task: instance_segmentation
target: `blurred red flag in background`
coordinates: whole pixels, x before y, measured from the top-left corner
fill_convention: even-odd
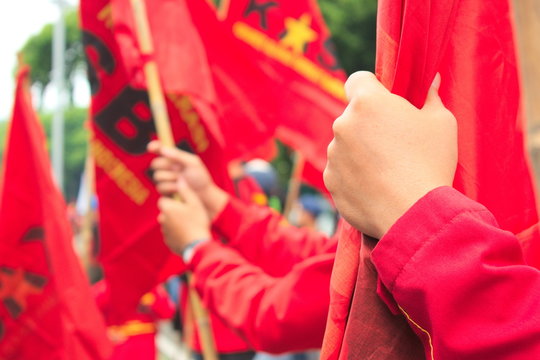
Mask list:
[[[153,156],[145,151],[147,143],[156,137],[154,124],[144,80],[137,71],[125,66],[120,49],[113,32],[115,21],[113,2],[106,0],[81,0],[80,10],[84,45],[89,64],[89,72],[92,94],[91,112],[93,135],[91,146],[96,166],[96,188],[99,204],[101,246],[99,255],[110,289],[111,308],[115,309],[111,322],[120,322],[135,309],[141,296],[169,276],[181,272],[184,268],[179,257],[172,254],[163,242],[160,228],[157,219],[158,211],[156,203],[159,196],[151,177],[149,166]],[[212,117],[214,113],[205,102],[194,103],[195,96],[189,97],[166,88],[166,102],[175,141],[199,154],[208,167],[215,181],[227,190],[230,185],[224,155],[220,146],[207,125],[212,122],[203,120]],[[138,68],[142,68],[145,58],[137,55],[138,48],[135,43],[129,45],[129,51],[135,54],[128,60]],[[167,47],[176,36],[154,40]],[[168,78],[170,68],[165,67],[161,73]],[[131,16],[130,12],[123,15]]]
[[[74,359],[89,360],[106,359],[111,349],[107,338],[105,325],[91,294],[88,281],[73,250],[73,238],[63,198],[52,179],[52,172],[46,148],[45,135],[32,107],[28,85],[28,67],[22,67],[18,73],[15,100],[4,162],[3,182],[1,187],[0,212],[0,359],[60,359],[69,360]]]
[[[205,1],[164,1],[145,1],[152,34],[156,43],[154,58],[162,74],[162,82],[166,92],[180,92],[190,95],[196,107],[202,102],[214,111],[218,123],[202,118],[222,145],[228,159],[249,159],[256,156],[267,158],[274,153],[267,143],[275,137],[303,154],[311,165],[310,170],[305,172],[305,179],[312,184],[322,188],[321,174],[326,162],[326,147],[332,138],[331,123],[345,108],[343,85],[345,75],[338,63],[329,33],[315,1],[306,0],[293,2],[272,1],[259,6],[257,2],[242,0],[225,2],[221,11],[225,13],[225,19],[220,19],[213,5]],[[146,60],[136,49],[136,34],[128,0],[114,0],[113,5],[114,30],[127,71],[132,77],[134,87],[144,86],[143,66]]]

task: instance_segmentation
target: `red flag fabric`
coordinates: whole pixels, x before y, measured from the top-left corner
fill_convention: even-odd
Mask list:
[[[99,255],[110,289],[111,308],[115,309],[111,322],[120,322],[134,310],[141,296],[170,274],[179,272],[183,269],[179,257],[173,256],[163,242],[160,228],[156,220],[158,213],[156,203],[158,196],[151,178],[149,166],[152,156],[146,152],[146,144],[156,136],[146,90],[134,87],[139,81],[129,76],[137,73],[127,71],[120,55],[120,50],[113,33],[113,8],[108,0],[82,0],[80,6],[83,40],[88,61],[92,96],[91,111],[93,134],[91,145],[96,165],[96,190],[99,201],[101,251]],[[166,100],[175,140],[179,145],[188,147],[199,154],[210,170],[215,181],[226,189],[230,186],[222,151],[203,120],[215,116],[211,108],[202,102],[196,107],[193,99],[182,94],[166,93]]]
[[[345,74],[338,62],[330,34],[315,0],[286,1],[278,0],[262,2],[251,0],[230,0],[225,2],[223,10],[226,24],[231,27],[234,37],[248,47],[249,56],[266,76],[272,80],[271,88],[264,90],[279,98],[276,110],[276,137],[302,154],[319,172],[315,178],[311,177],[312,172],[306,172],[308,181],[319,185],[326,162],[326,148],[332,138],[331,126],[336,117],[343,112],[345,104],[345,95],[343,89]]]
[[[0,358],[25,360],[74,359],[89,360],[106,359],[111,350],[103,320],[91,295],[89,283],[73,250],[73,237],[67,217],[66,206],[52,179],[43,130],[32,107],[28,86],[29,67],[22,67],[18,74],[14,106],[5,159],[0,206]]]
[[[216,96],[204,47],[200,38],[192,22],[184,2],[167,0],[151,1],[144,1],[154,47],[154,53],[149,57],[142,54],[139,48],[136,25],[130,0],[111,0],[112,9],[113,31],[120,50],[120,54],[132,86],[141,89],[146,89],[146,81],[144,73],[144,66],[150,58],[157,63],[161,76],[161,83],[166,93],[184,94],[210,105],[214,106],[216,102]],[[212,118],[205,118],[206,124],[223,147],[223,140],[219,124]]]
[[[321,190],[326,191],[322,179],[322,172],[326,163],[326,148],[332,137],[331,125],[335,118],[340,115],[344,108],[343,82],[346,76],[338,62],[330,35],[316,1],[306,0],[292,2],[288,1],[276,1],[260,2],[248,0],[232,0],[224,2],[222,9],[227,27],[231,29],[234,39],[242,44],[250,59],[256,63],[262,74],[270,80],[268,96],[278,96],[270,110],[276,114],[270,117],[266,113],[261,115],[264,122],[274,122],[270,125],[274,136],[303,155],[306,160],[306,166],[302,176],[305,181]],[[246,73],[245,77],[254,78],[251,74]]]
[[[226,155],[222,133],[215,109],[215,97],[203,47],[191,22],[189,13],[183,2],[165,0],[144,2],[155,49],[152,55],[142,55],[139,46],[131,2],[124,0],[114,0],[110,2],[111,8],[114,39],[118,45],[118,58],[122,58],[122,66],[126,69],[128,82],[135,88],[146,89],[146,82],[142,70],[147,60],[152,59],[158,66],[164,91],[168,94],[169,101],[183,113],[179,116],[169,111],[173,128],[181,136],[191,138],[194,150],[199,153],[217,182],[223,189],[232,191],[232,182],[230,182],[226,168]],[[210,318],[216,341],[216,347],[219,352],[244,351],[249,349],[249,345],[241,338],[230,330],[217,318],[211,315]],[[176,268],[166,265],[161,274],[170,274]],[[181,120],[186,123],[187,129],[181,130],[177,123]],[[199,350],[198,344],[191,344],[194,350]]]
[[[516,57],[511,14],[508,1],[504,0],[489,2],[470,0],[439,2],[430,2],[421,10],[408,3],[403,9],[403,20],[392,15],[399,1],[388,1],[379,3],[377,73],[385,85],[395,93],[408,99],[417,106],[421,107],[433,78],[438,71],[443,79],[440,92],[444,103],[457,118],[459,127],[459,163],[454,185],[457,189],[486,206],[496,217],[502,228],[521,236],[533,231],[537,227],[538,219],[535,198],[527,154],[525,154],[519,73]],[[534,257],[528,257],[533,264],[540,265],[540,252]],[[402,24],[399,32],[397,23]]]
[[[261,144],[272,138],[268,126],[260,121],[257,110],[250,100],[264,81],[255,64],[231,41],[231,35],[224,32],[213,8],[203,0],[194,5],[198,10],[196,18],[203,23],[196,24],[186,1],[158,0],[145,2],[151,35],[154,40],[154,53],[150,58],[155,61],[161,73],[162,84],[166,92],[189,95],[197,110],[203,106],[215,113],[218,117],[203,117],[206,126],[222,147],[228,159],[249,157],[256,152],[259,156]],[[120,54],[133,87],[146,88],[142,69],[149,57],[141,56],[138,46],[137,33],[130,1],[126,0],[111,0],[114,35],[119,45]],[[208,51],[220,58],[220,64],[210,67]],[[244,72],[248,70],[256,77],[256,85],[243,78]],[[216,96],[216,86],[219,87],[219,97]],[[246,82],[250,84],[251,88],[245,87]],[[273,108],[268,105],[265,109]]]
[[[457,117],[459,132],[459,162],[454,184],[457,189],[486,206],[495,216],[502,228],[517,234],[522,242],[527,261],[533,265],[540,266],[540,253],[538,245],[538,218],[528,159],[524,149],[519,77],[510,11],[508,1],[500,0],[487,2],[478,0],[424,1],[380,0],[378,6],[377,51],[376,71],[383,84],[393,92],[406,98],[418,107],[422,106],[429,87],[436,73],[440,71],[442,78],[440,92],[443,102]],[[368,358],[368,353],[359,353],[361,344],[371,344],[370,350],[391,349],[379,358],[387,359],[405,358],[402,352],[390,352],[403,345],[404,338],[389,345],[381,343],[390,337],[395,339],[409,331],[400,325],[402,317],[392,317],[379,313],[386,321],[372,324],[378,331],[376,336],[362,330],[355,316],[365,304],[360,304],[360,299],[364,299],[375,291],[373,284],[377,273],[369,272],[371,248],[364,238],[359,266],[334,270],[331,287],[332,297],[350,305],[350,312],[343,314],[343,308],[333,307],[330,312],[322,358],[329,359],[345,358],[349,352]],[[344,233],[344,242],[359,243],[361,237],[352,228]],[[347,257],[344,251],[337,250],[336,263]],[[380,300],[373,299],[371,306],[376,307]],[[355,285],[344,287],[343,282]],[[380,288],[379,293],[384,295],[384,289]]]
[[[210,130],[223,144],[228,159],[248,159],[256,155],[265,157],[272,150],[263,146],[274,136],[302,153],[318,172],[307,171],[304,176],[310,183],[320,186],[322,171],[326,162],[326,147],[331,139],[331,124],[344,108],[343,73],[337,62],[329,34],[315,1],[304,0],[299,2],[272,1],[269,5],[260,6],[253,2],[243,0],[227,2],[222,10],[228,12],[225,20],[218,19],[216,9],[207,1],[145,1],[152,34],[157,45],[153,57],[164,74],[162,80],[166,91],[191,93],[197,101],[202,101],[216,112],[219,123],[206,123]],[[128,0],[113,0],[114,30],[127,71],[133,78],[133,86],[145,86],[141,70],[146,59],[137,53],[136,36]],[[208,65],[210,74],[203,70]]]

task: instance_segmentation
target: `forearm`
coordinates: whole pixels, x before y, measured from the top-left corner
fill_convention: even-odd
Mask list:
[[[285,273],[295,264],[310,256],[325,252],[330,248],[335,248],[336,241],[329,240],[327,236],[321,233],[295,227],[285,222],[281,215],[268,208],[246,203],[236,199],[230,199],[223,211],[214,219],[213,227],[220,235],[224,237],[228,244],[240,252],[243,256],[273,275],[281,275]]]
[[[195,285],[209,309],[245,338],[254,349],[272,353],[277,353],[317,348],[321,346],[329,303],[328,287],[333,260],[333,254],[321,255],[296,266],[287,276],[276,278],[265,273],[258,267],[254,266],[233,250],[214,242],[198,249],[193,258],[191,265],[195,280]]]

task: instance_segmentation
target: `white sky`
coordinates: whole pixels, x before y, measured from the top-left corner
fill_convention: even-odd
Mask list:
[[[24,0],[10,1],[0,0],[0,115],[0,120],[5,120],[10,116],[12,107],[14,86],[14,72],[17,51],[20,50],[28,38],[33,35],[39,33],[43,26],[49,23],[55,22],[58,18],[59,14],[58,6],[51,0]],[[56,101],[54,96],[48,95],[45,102],[47,104]],[[66,0],[66,4],[77,5],[77,0]]]

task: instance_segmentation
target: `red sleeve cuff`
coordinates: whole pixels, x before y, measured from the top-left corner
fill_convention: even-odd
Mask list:
[[[405,266],[423,245],[433,238],[457,216],[465,212],[487,211],[485,207],[467,197],[451,187],[440,187],[431,191],[415,203],[389,230],[380,240],[372,253],[372,260],[378,271],[380,278],[387,288],[392,292],[397,278]]]
[[[217,249],[218,249],[222,246],[218,242],[214,241],[207,241],[202,243],[194,249],[190,262],[186,265],[190,271],[195,272],[197,267],[205,258],[205,254],[210,254]]]
[[[221,236],[225,237],[227,240],[235,238],[238,230],[242,224],[243,214],[244,214],[246,205],[238,199],[231,197],[229,197],[227,204],[220,214],[216,217],[212,223],[212,228],[215,232]]]

